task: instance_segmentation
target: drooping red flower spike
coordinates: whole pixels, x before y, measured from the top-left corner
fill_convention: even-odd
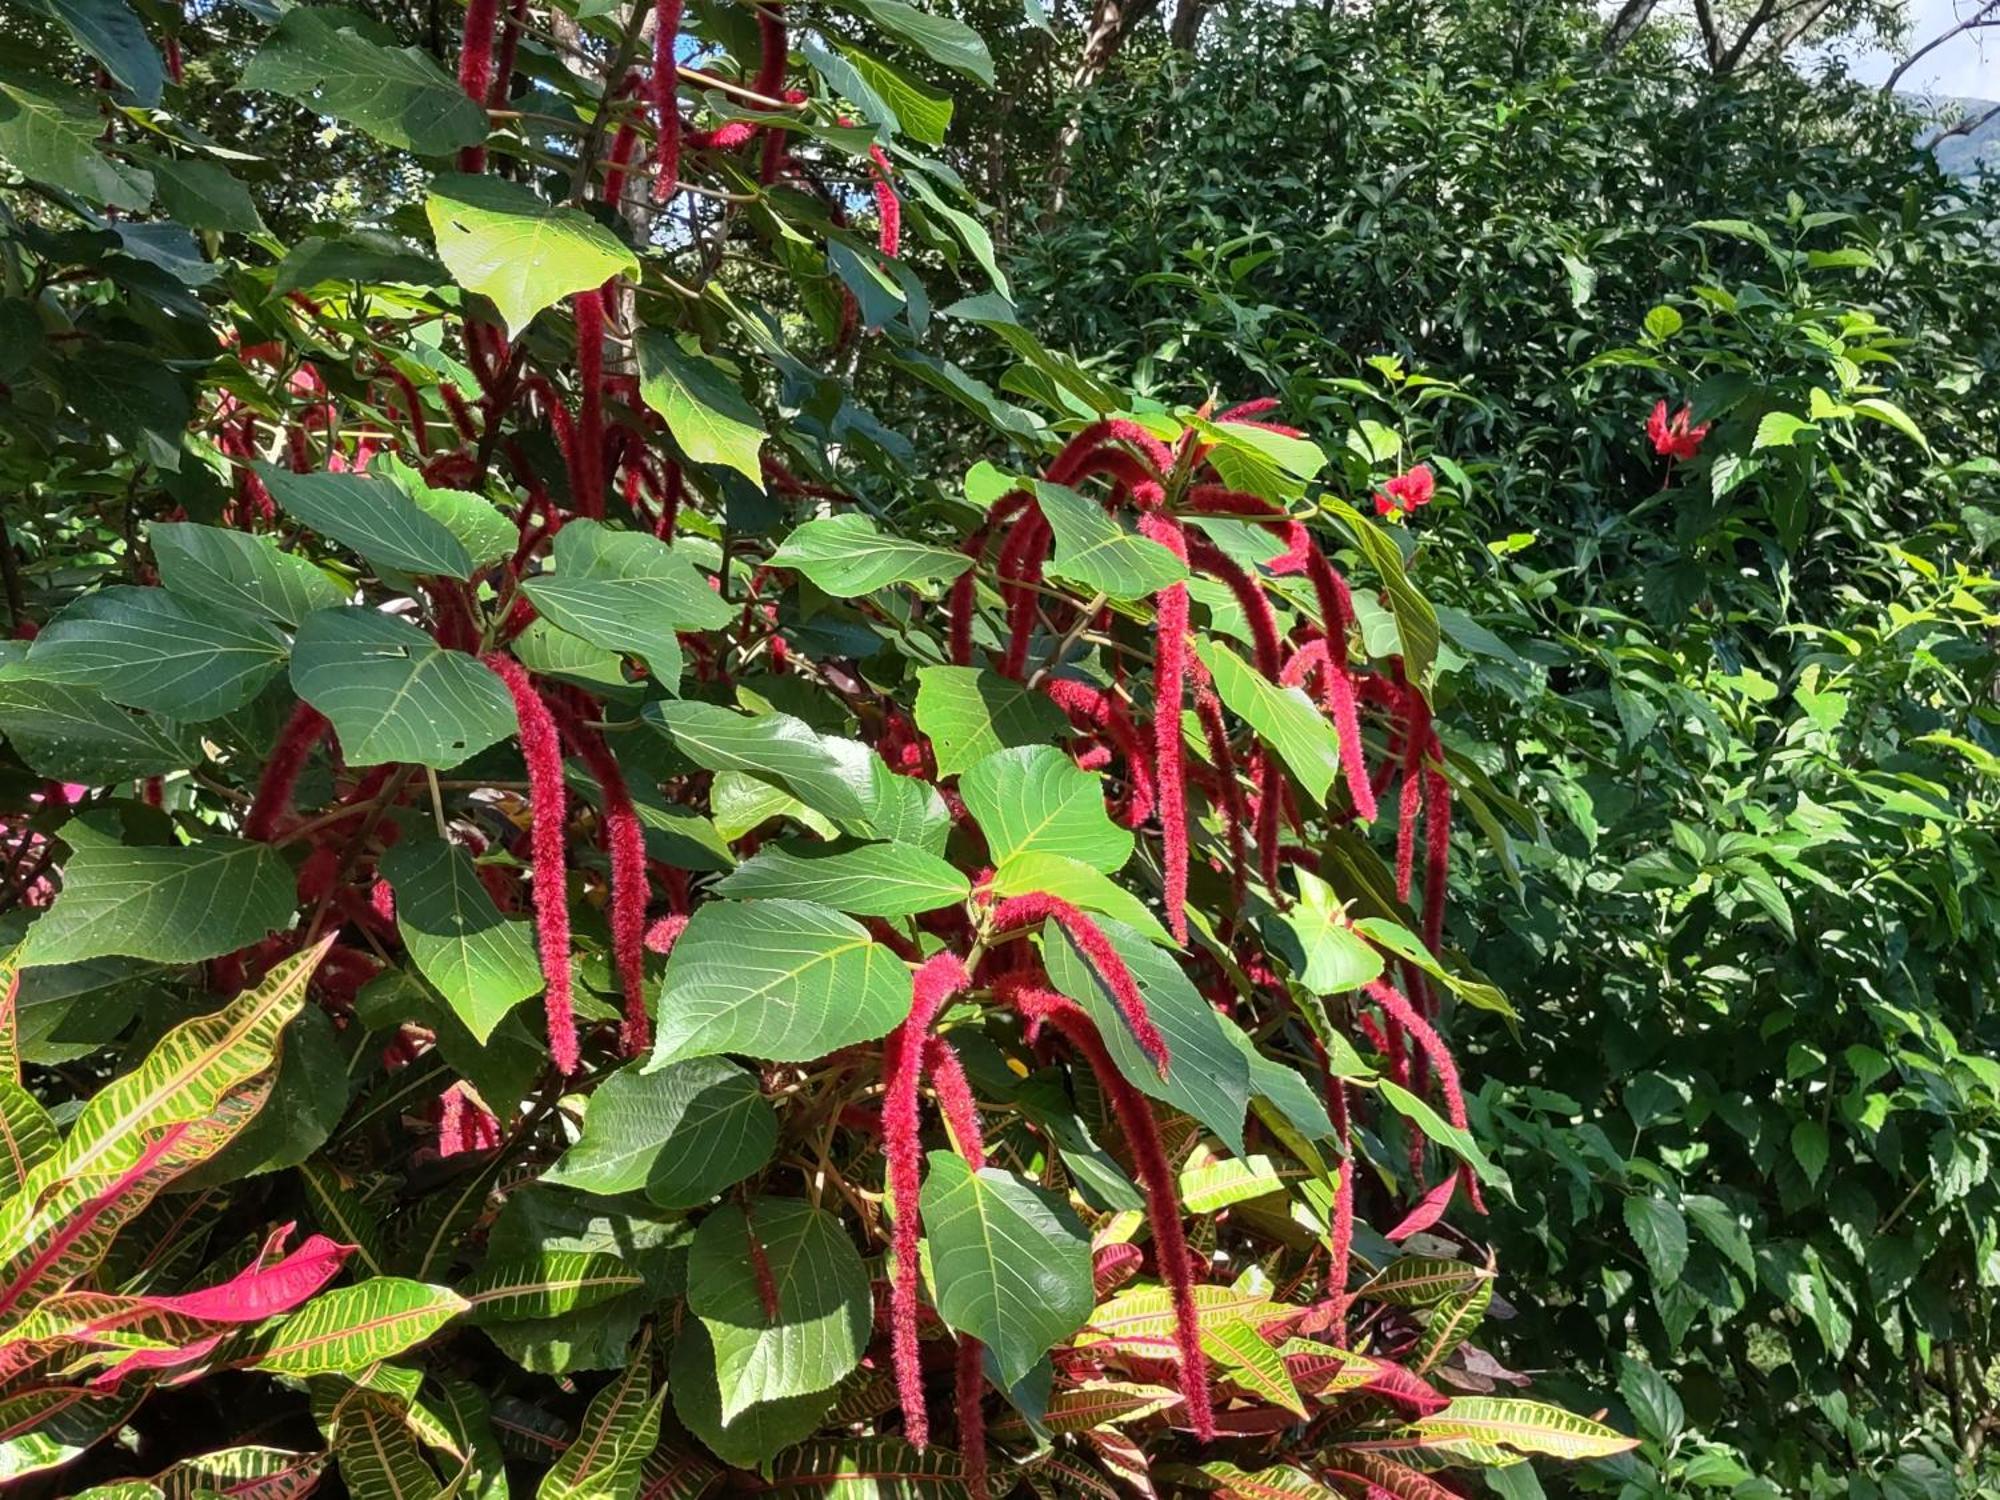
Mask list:
[[[1185,746],[1181,719],[1190,643],[1190,600],[1185,583],[1174,583],[1156,596],[1153,732],[1153,766],[1162,835],[1165,910],[1169,929],[1179,943],[1189,940],[1185,909],[1189,859],[1185,786]],[[1179,522],[1158,513],[1141,516],[1140,533],[1163,546],[1185,563],[1187,559],[1186,541]]]
[[[945,950],[926,961],[913,975],[911,1013],[889,1037],[884,1046],[883,1132],[890,1201],[894,1217],[892,1236],[891,1323],[892,1356],[907,1439],[921,1450],[928,1444],[929,1432],[918,1346],[918,1306],[921,1152],[918,1095],[925,1041],[937,1016],[949,1000],[971,982],[962,960]]]
[[[603,464],[604,438],[603,394],[604,386],[605,299],[600,288],[574,294],[572,302],[576,331],[579,410],[571,475],[574,505],[580,515],[601,520],[605,507]]]
[[[1202,672],[1196,674],[1195,707],[1208,752],[1217,772],[1218,799],[1228,851],[1233,901],[1240,907],[1246,894],[1249,818],[1221,704]],[[1191,665],[1199,667],[1196,658]]]
[[[1183,1229],[1175,1183],[1150,1107],[1136,1088],[1121,1074],[1089,1016],[1073,1001],[1018,974],[1002,977],[995,989],[1032,1026],[1051,1025],[1083,1056],[1103,1091],[1129,1147],[1147,1206],[1161,1278],[1168,1284],[1175,1314],[1175,1340],[1181,1364],[1181,1389],[1189,1420],[1198,1438],[1207,1441],[1214,1436],[1215,1422],[1194,1294],[1193,1262]]]
[[[983,1394],[983,1343],[970,1335],[959,1335],[955,1356],[954,1391],[961,1457],[964,1466],[967,1486],[974,1500],[989,1500],[988,1463],[986,1448]]]
[[[645,917],[650,896],[642,825],[620,767],[598,734],[586,729],[574,740],[602,791],[605,838],[611,866],[610,917],[614,965],[619,977],[624,1007],[620,1038],[621,1051],[628,1057],[640,1056],[651,1047],[651,1021],[645,1005],[644,953],[647,935]]]
[[[892,169],[887,155],[879,145],[870,145],[869,155],[874,168],[873,193],[877,207],[879,224],[878,246],[884,255],[895,258],[900,251],[901,202],[893,182]]]
[[[1430,1022],[1418,1012],[1402,992],[1385,979],[1368,981],[1365,991],[1394,1023],[1412,1038],[1437,1075],[1449,1122],[1460,1130],[1467,1127],[1468,1119],[1457,1067],[1448,1048]],[[1476,1181],[1468,1171],[1465,1178],[1468,1195],[1477,1211],[1484,1213]]]
[[[1137,1045],[1164,1078],[1169,1066],[1169,1050],[1151,1015],[1130,971],[1102,929],[1080,909],[1046,892],[1037,892],[1009,898],[995,908],[990,922],[994,931],[1003,933],[1038,926],[1051,919],[1057,923],[1080,951],[1109,990]]]
[[[678,185],[681,138],[681,119],[677,96],[678,81],[677,50],[683,0],[655,0],[655,27],[651,87],[656,132],[652,196],[656,205],[671,198]]]
[[[499,0],[469,0],[464,23],[459,70],[460,85],[467,98],[484,110],[493,84],[493,56]],[[457,158],[460,171],[479,174],[485,170],[486,152],[482,144],[462,147]]]
[[[1692,427],[1692,405],[1685,404],[1669,419],[1667,402],[1662,400],[1656,403],[1647,421],[1646,430],[1656,455],[1667,458],[1672,462],[1687,462],[1697,457],[1702,443],[1710,430],[1710,423]]]
[[[1426,842],[1426,855],[1423,900],[1423,936],[1426,947],[1435,955],[1441,950],[1447,889],[1450,841],[1451,786],[1442,773],[1427,765],[1422,777]]]
[[[531,816],[532,896],[536,919],[539,956],[546,987],[545,1001],[550,1049],[557,1067],[565,1076],[576,1073],[580,1055],[573,1001],[570,961],[570,937],[565,857],[566,793],[559,736],[555,723],[524,668],[510,656],[492,652],[480,659],[504,681],[513,702],[528,777]]]
[[[1420,464],[1388,480],[1375,498],[1376,509],[1379,515],[1411,514],[1418,508],[1431,502],[1435,492],[1435,478],[1429,464]]]
[[[1074,724],[1104,735],[1126,761],[1127,797],[1117,819],[1127,827],[1139,827],[1151,816],[1155,803],[1156,790],[1151,757],[1121,704],[1108,690],[1075,679],[1050,677],[1041,682],[1042,691]]]
[[[924,1039],[923,1070],[934,1091],[939,1107],[959,1153],[976,1172],[984,1167],[986,1158],[978,1106],[956,1049],[943,1036],[933,1035]]]
[[[290,812],[297,780],[313,749],[331,729],[330,722],[307,702],[299,701],[286,722],[265,765],[241,830],[246,839],[267,842],[273,838]]]
[[[500,1122],[470,1090],[463,1081],[451,1085],[439,1099],[437,1148],[439,1157],[447,1159],[464,1153],[497,1149],[501,1142]]]

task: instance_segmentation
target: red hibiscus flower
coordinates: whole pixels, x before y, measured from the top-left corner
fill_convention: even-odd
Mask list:
[[[1667,403],[1663,400],[1657,402],[1646,424],[1646,430],[1656,453],[1673,461],[1684,462],[1695,458],[1703,441],[1710,429],[1710,423],[1691,427],[1692,407],[1685,404],[1669,420]]]
[[[1419,464],[1386,482],[1384,490],[1375,495],[1377,514],[1385,516],[1397,513],[1412,513],[1420,506],[1430,503],[1435,494],[1435,481],[1433,472],[1427,464]]]

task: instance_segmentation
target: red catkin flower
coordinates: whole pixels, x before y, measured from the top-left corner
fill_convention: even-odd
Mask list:
[[[1275,682],[1280,674],[1283,654],[1280,635],[1270,601],[1262,588],[1238,564],[1205,538],[1192,535],[1189,539],[1189,561],[1195,569],[1216,579],[1226,586],[1244,613],[1251,631],[1255,663],[1262,674]]]
[[[603,517],[605,504],[603,471],[604,427],[603,411],[605,304],[601,288],[575,294],[572,301],[578,343],[577,360],[580,404],[571,474],[574,502],[579,514],[596,519]]]
[[[1327,1288],[1332,1307],[1332,1334],[1335,1345],[1346,1347],[1346,1312],[1349,1300],[1347,1290],[1351,1264],[1354,1213],[1355,1177],[1360,1162],[1354,1146],[1351,1117],[1346,1084],[1327,1072],[1329,1105],[1343,1153],[1335,1197]],[[1315,1041],[1324,1068],[1326,1061],[1324,1051]]]
[[[655,203],[662,203],[671,198],[678,185],[681,139],[681,119],[677,96],[678,72],[676,55],[683,0],[655,0],[655,34],[651,85],[656,131],[652,196]]]
[[[469,99],[484,109],[493,84],[493,59],[498,0],[469,0],[464,25],[459,72],[461,88]],[[486,154],[484,146],[474,145],[460,149],[458,161],[461,172],[479,173],[485,170]]]
[[[1185,752],[1182,724],[1182,708],[1190,639],[1190,603],[1185,583],[1174,583],[1156,597],[1156,623],[1153,720],[1153,766],[1162,832],[1164,867],[1164,902],[1170,932],[1183,945],[1189,940],[1185,908],[1189,861],[1184,780]],[[1186,543],[1180,525],[1169,517],[1154,514],[1141,517],[1140,532],[1186,561]]]
[[[959,1153],[976,1172],[985,1165],[983,1135],[977,1104],[957,1051],[944,1037],[932,1035],[924,1041],[923,1069],[935,1093],[938,1105]]]
[[[999,988],[1029,1023],[1052,1025],[1081,1053],[1099,1082],[1130,1148],[1147,1206],[1160,1272],[1170,1289],[1175,1315],[1175,1339],[1181,1363],[1181,1388],[1188,1415],[1197,1437],[1205,1441],[1214,1436],[1214,1418],[1205,1357],[1200,1344],[1199,1312],[1193,1296],[1193,1263],[1183,1230],[1173,1174],[1158,1133],[1156,1122],[1143,1096],[1119,1072],[1094,1024],[1080,1006],[1056,993],[1008,975]]]
[[[988,1470],[983,1403],[983,1344],[971,1335],[960,1335],[955,1356],[954,1389],[961,1455],[965,1468],[966,1483],[974,1500],[989,1500]]]
[[[1009,898],[994,909],[991,920],[993,929],[1002,932],[1035,926],[1051,919],[1058,923],[1108,988],[1135,1041],[1163,1077],[1170,1063],[1167,1044],[1152,1019],[1130,971],[1101,928],[1081,910],[1053,895],[1039,892]]]
[[[1227,843],[1234,903],[1240,907],[1246,895],[1248,814],[1244,803],[1235,760],[1219,699],[1205,680],[1198,678],[1201,684],[1195,695],[1195,706],[1210,758],[1216,767],[1220,795],[1218,799]]]
[[[1151,815],[1155,804],[1156,791],[1150,756],[1120,702],[1107,690],[1073,678],[1044,678],[1040,688],[1075,724],[1104,735],[1125,759],[1127,767],[1127,798],[1119,819],[1127,827],[1141,826]]]
[[[1427,948],[1435,955],[1441,949],[1447,888],[1450,841],[1451,783],[1438,771],[1426,765],[1422,777],[1426,841],[1425,877],[1423,899],[1423,936]]]
[[[580,1057],[571,985],[569,921],[565,863],[566,794],[559,736],[554,720],[519,663],[501,653],[490,653],[481,660],[501,678],[513,700],[529,783],[531,815],[532,895],[536,918],[539,955],[546,986],[545,1003],[551,1054],[563,1075],[575,1074]]]
[[[781,1304],[778,1290],[765,1248],[755,1228],[751,1207],[746,1201],[743,1208],[748,1254],[758,1292],[761,1307],[767,1319],[774,1324],[779,1319]]]
[[[264,767],[241,832],[246,839],[267,842],[273,838],[290,810],[296,782],[311,752],[331,727],[329,721],[309,704],[302,701],[296,705],[278,737],[273,750]]]
[[[519,42],[527,12],[527,0],[514,0],[502,29],[486,103],[489,110],[505,107],[511,93],[511,86]]]
[[[1366,992],[1382,1009],[1387,1017],[1412,1038],[1437,1075],[1450,1123],[1461,1130],[1467,1127],[1468,1119],[1457,1068],[1448,1048],[1430,1022],[1420,1014],[1400,990],[1385,980],[1378,979],[1367,982]],[[1476,1207],[1480,1208],[1476,1184],[1467,1173],[1466,1185]]]
[[[689,917],[683,913],[674,913],[659,919],[648,926],[644,934],[644,945],[647,950],[663,957],[670,955],[679,938],[688,925]]]
[[[879,248],[884,255],[894,258],[900,253],[901,203],[894,184],[889,159],[880,145],[870,145],[869,154],[874,168],[873,193],[877,207],[879,223]]]
[[[883,1129],[890,1199],[893,1210],[891,1304],[892,1357],[908,1440],[920,1449],[928,1445],[929,1433],[918,1347],[918,1300],[921,1153],[918,1093],[925,1041],[938,1014],[952,997],[971,982],[959,957],[944,950],[925,962],[913,975],[911,1013],[884,1045]]]

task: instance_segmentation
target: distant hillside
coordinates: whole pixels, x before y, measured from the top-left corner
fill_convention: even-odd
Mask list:
[[[1987,171],[2000,173],[2000,116],[1993,116],[1975,131],[1950,136],[1938,141],[1935,148],[1940,166],[1948,173],[1958,176],[1971,176],[1983,166]],[[1962,112],[1961,118],[1971,119],[1986,115],[1993,109],[1994,101],[1960,99],[1953,101]]]

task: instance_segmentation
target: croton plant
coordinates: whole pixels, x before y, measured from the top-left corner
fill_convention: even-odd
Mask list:
[[[453,73],[373,18],[322,4],[272,10],[241,57],[199,12],[37,0],[8,18],[0,76],[3,556],[14,635],[0,661],[7,789],[0,1095],[0,1479],[68,1495],[695,1497],[716,1488],[870,1494],[1453,1495],[1451,1471],[1620,1453],[1628,1438],[1547,1403],[1476,1340],[1498,1273],[1457,1218],[1508,1187],[1468,1135],[1458,1071],[1438,1029],[1454,1004],[1506,1007],[1446,946],[1454,808],[1490,825],[1510,807],[1432,719],[1436,618],[1404,566],[1431,474],[1390,476],[1365,437],[1334,464],[1261,401],[1136,410],[1018,323],[976,202],[935,157],[951,111],[930,74],[991,75],[987,49],[961,22],[896,1],[468,6]],[[373,139],[408,195],[288,242],[266,226],[254,188],[287,165],[244,158],[191,122],[221,86]],[[1001,395],[928,346],[998,339],[1020,360]],[[915,267],[968,293],[935,314]]]

